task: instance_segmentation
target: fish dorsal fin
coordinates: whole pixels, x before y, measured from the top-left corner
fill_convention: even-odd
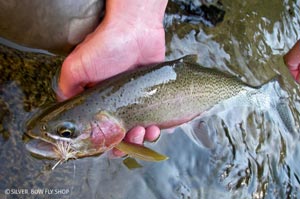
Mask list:
[[[191,55],[186,55],[180,58],[179,60],[183,62],[192,63],[197,63],[198,57],[198,55],[194,54],[189,54]]]

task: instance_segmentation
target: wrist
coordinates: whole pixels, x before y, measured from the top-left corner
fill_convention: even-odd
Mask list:
[[[154,28],[162,28],[162,24],[165,11],[166,7],[168,1],[166,0],[113,0],[107,0],[106,5],[106,9],[105,20],[110,21],[124,21],[131,24],[136,26],[140,25],[147,26]]]

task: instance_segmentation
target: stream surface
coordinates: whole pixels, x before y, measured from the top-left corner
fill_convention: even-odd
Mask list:
[[[300,0],[248,1],[224,0],[219,3],[215,2],[213,11],[201,6],[198,1],[169,1],[164,20],[166,33],[167,61],[189,54],[198,54],[198,64],[229,73],[254,86],[265,84],[259,89],[270,97],[270,103],[279,105],[269,109],[239,103],[238,99],[229,100],[217,105],[189,123],[175,129],[174,133],[163,132],[157,143],[146,143],[147,146],[170,157],[167,161],[156,163],[139,161],[144,167],[130,170],[122,163],[122,159],[110,159],[105,155],[80,159],[62,164],[51,170],[56,161],[40,160],[33,157],[26,151],[23,136],[25,122],[44,105],[55,101],[55,95],[52,90],[51,80],[62,61],[61,57],[51,58],[47,55],[36,55],[32,53],[11,53],[5,46],[0,49],[0,198],[71,198],[136,199],[141,198],[148,199],[239,198],[300,198],[300,116],[300,87],[292,78],[283,61],[283,56],[300,37]],[[271,81],[267,81],[278,75],[282,75]],[[197,133],[197,138],[193,137],[193,132]],[[287,122],[281,118],[289,118]],[[2,43],[8,43],[1,38]],[[208,15],[212,11],[212,16]]]

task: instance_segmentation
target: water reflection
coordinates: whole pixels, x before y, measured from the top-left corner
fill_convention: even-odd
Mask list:
[[[5,188],[63,188],[71,190],[67,195],[50,195],[54,198],[141,198],[228,198],[300,198],[300,170],[299,166],[300,154],[299,140],[300,110],[299,86],[292,79],[281,58],[299,37],[300,23],[299,9],[300,1],[248,1],[222,1],[223,8],[226,13],[223,21],[212,28],[200,23],[195,25],[180,21],[180,16],[169,22],[166,28],[167,48],[167,59],[179,58],[185,54],[199,54],[198,62],[207,67],[214,67],[235,75],[252,85],[259,85],[274,77],[275,73],[283,76],[261,88],[263,93],[268,93],[272,102],[278,102],[280,107],[264,110],[230,101],[219,105],[205,113],[191,124],[178,129],[172,134],[164,133],[156,144],[148,144],[149,147],[168,155],[170,160],[160,163],[150,163],[142,162],[143,168],[130,171],[122,163],[122,159],[109,159],[105,156],[87,158],[69,162],[58,167],[53,171],[49,170],[55,162],[35,159],[26,152],[22,140],[22,128],[24,121],[40,106],[50,100],[46,97],[51,95],[50,79],[55,69],[39,70],[29,67],[19,69],[14,67],[14,73],[5,70],[11,66],[0,66],[2,73],[0,92],[1,145],[0,160],[0,198],[16,198],[4,194]],[[179,8],[173,7],[166,15],[166,19],[175,13],[170,11]],[[199,134],[195,136],[188,133],[192,130]],[[46,198],[50,196],[42,195],[38,198]],[[276,111],[280,109],[289,110],[284,112]],[[49,90],[41,92],[45,87]]]

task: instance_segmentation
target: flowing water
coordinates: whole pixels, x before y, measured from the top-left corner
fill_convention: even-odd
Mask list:
[[[49,160],[40,160],[33,157],[25,150],[23,134],[25,121],[43,105],[55,100],[50,81],[56,70],[54,66],[62,61],[55,59],[50,61],[42,56],[32,61],[30,53],[27,58],[21,53],[15,56],[23,60],[18,64],[7,61],[7,65],[0,63],[1,76],[0,80],[0,144],[0,198],[109,198],[116,199],[130,198],[161,199],[178,198],[184,199],[193,198],[300,198],[300,142],[299,137],[300,87],[293,80],[283,62],[282,57],[299,38],[300,28],[300,0],[272,1],[233,1],[223,0],[222,4],[214,2],[219,11],[217,19],[205,20],[205,16],[199,19],[199,11],[194,10],[199,7],[196,0],[189,8],[184,1],[169,1],[165,19],[167,47],[167,59],[171,60],[186,54],[197,54],[199,63],[206,67],[212,67],[232,74],[252,85],[260,85],[271,79],[277,74],[282,75],[259,88],[270,103],[269,107],[242,104],[238,97],[218,105],[209,110],[193,121],[175,129],[174,133],[163,132],[158,142],[146,144],[151,148],[169,156],[168,160],[160,163],[144,162],[140,161],[142,168],[130,170],[125,167],[121,159],[110,159],[105,155],[70,161],[58,166],[54,171],[50,168],[56,163]],[[9,55],[1,59],[12,60]]]

